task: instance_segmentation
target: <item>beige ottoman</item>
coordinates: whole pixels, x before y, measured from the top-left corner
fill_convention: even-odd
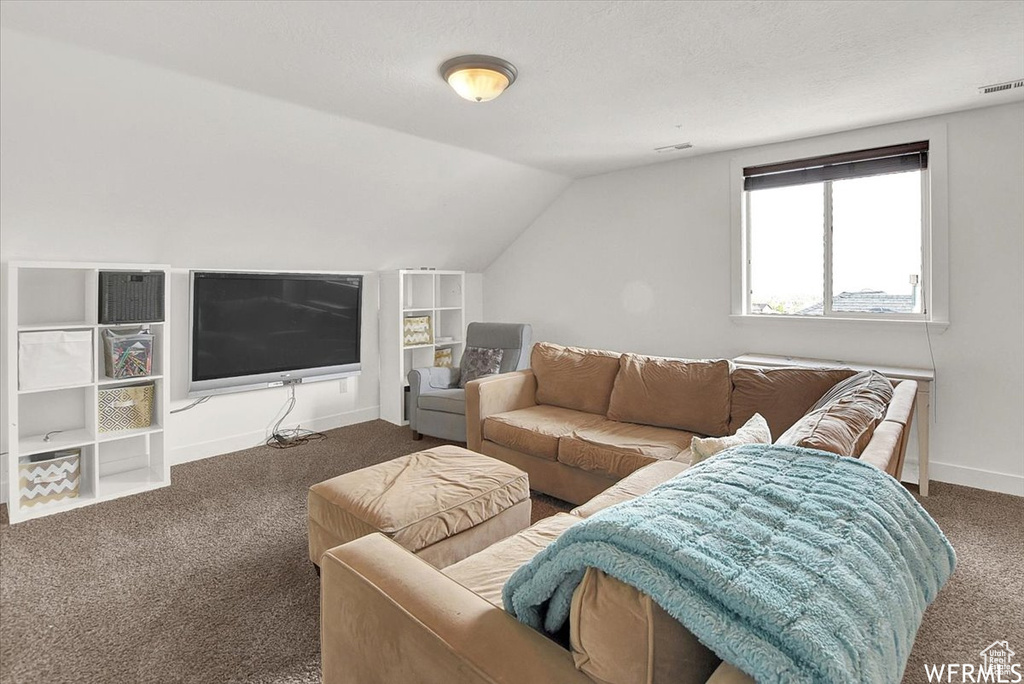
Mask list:
[[[527,473],[504,462],[454,446],[442,446],[412,454],[336,477],[312,486],[308,496],[309,559],[318,566],[323,553],[329,549],[374,532],[381,532],[439,569],[452,564],[530,526],[531,504]]]

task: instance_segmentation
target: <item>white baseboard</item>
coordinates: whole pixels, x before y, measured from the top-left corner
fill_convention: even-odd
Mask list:
[[[268,436],[264,430],[255,431],[172,448],[169,453],[171,466],[263,445]],[[304,428],[322,431],[379,419],[379,405],[353,411],[325,416],[301,422]],[[288,428],[297,427],[294,424],[282,426]]]
[[[931,483],[941,482],[1019,496],[1024,496],[1024,477],[964,466],[931,462],[930,466],[929,479]],[[901,477],[901,482],[919,484],[919,465],[917,461],[908,459],[905,463]]]
[[[1014,475],[964,466],[932,462],[929,465],[929,482],[937,481],[981,489],[989,491],[1024,497],[1024,476]]]

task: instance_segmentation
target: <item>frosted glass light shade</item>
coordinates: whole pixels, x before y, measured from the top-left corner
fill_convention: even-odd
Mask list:
[[[455,71],[448,76],[448,84],[464,99],[479,102],[490,101],[499,96],[509,86],[509,79],[504,75],[495,71],[479,68],[470,68]]]
[[[515,81],[517,73],[515,68],[505,60],[481,55],[468,55],[449,60],[441,65],[441,75],[457,94],[467,100],[477,102],[486,102],[496,98]]]

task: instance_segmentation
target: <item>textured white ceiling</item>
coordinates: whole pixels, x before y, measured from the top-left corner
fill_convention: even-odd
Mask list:
[[[182,2],[4,1],[0,16],[4,26],[138,60],[314,108],[571,176],[582,176],[701,153],[765,143],[1022,99],[1024,90],[980,97],[977,86],[1024,77],[1024,1],[906,2],[562,2],[305,2]],[[453,95],[437,74],[437,66],[450,56],[479,52],[502,56],[518,66],[520,78],[502,98],[488,104],[470,104]],[[656,155],[652,148],[684,141],[695,144],[692,151]]]

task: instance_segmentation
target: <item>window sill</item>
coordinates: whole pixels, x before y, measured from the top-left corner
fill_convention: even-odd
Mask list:
[[[949,321],[869,318],[851,318],[781,315],[746,314],[730,314],[730,321],[735,324],[742,325],[779,325],[783,326],[804,325],[822,328],[830,327],[843,329],[860,328],[867,328],[891,330],[910,330],[927,328],[930,332],[943,333],[949,326]]]

